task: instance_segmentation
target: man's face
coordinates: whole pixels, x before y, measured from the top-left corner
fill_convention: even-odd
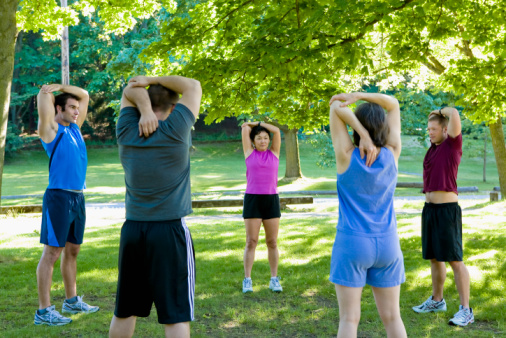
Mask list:
[[[60,106],[57,106],[58,112],[61,116],[61,118],[64,122],[69,123],[76,123],[79,113],[79,103],[76,99],[69,98],[66,103],[64,111],[63,109],[62,111]]]
[[[442,128],[441,124],[437,121],[429,121],[427,131],[428,131],[431,142],[437,145],[441,144],[446,138],[447,136],[447,127]]]

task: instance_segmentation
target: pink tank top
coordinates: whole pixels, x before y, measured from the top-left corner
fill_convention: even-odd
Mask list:
[[[246,193],[249,194],[270,194],[268,195],[278,194],[277,185],[279,159],[273,154],[271,150],[268,150],[261,152],[255,149],[245,161],[247,170],[246,172],[247,182]]]

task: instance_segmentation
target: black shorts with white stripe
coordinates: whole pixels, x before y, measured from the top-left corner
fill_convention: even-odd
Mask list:
[[[194,321],[195,259],[192,238],[184,219],[164,221],[149,221],[145,222],[126,220],[121,231],[119,258],[119,273],[116,300],[115,316],[119,318],[126,318],[131,316],[148,317],[154,301],[160,324],[170,324]]]

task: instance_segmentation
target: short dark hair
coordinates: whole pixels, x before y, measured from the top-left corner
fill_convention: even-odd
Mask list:
[[[269,138],[269,140],[272,138],[270,132],[265,128],[260,125],[261,126],[256,125],[258,126],[255,126],[251,129],[250,138],[252,142],[254,142],[255,136],[261,133],[261,132],[265,132],[268,134]]]
[[[153,111],[161,111],[165,112],[166,111],[178,102],[179,98],[179,94],[167,88],[160,85],[150,85],[148,89],[148,93],[150,98],[151,104]]]
[[[433,114],[429,119],[428,121],[437,121],[442,128],[444,128],[448,126],[448,120],[445,116],[438,114]]]
[[[385,111],[381,106],[375,103],[367,102],[358,106],[355,111],[355,114],[361,124],[368,132],[375,146],[382,147],[386,145],[387,140],[389,133],[389,127],[387,123]],[[353,139],[355,146],[359,146],[360,141],[360,137],[356,131],[353,131]]]
[[[63,112],[67,103],[68,99],[74,99],[77,101],[79,101],[79,97],[76,96],[76,95],[69,93],[62,93],[56,96],[55,97],[55,101],[54,105],[56,114],[57,112],[57,106],[60,106],[62,109]]]

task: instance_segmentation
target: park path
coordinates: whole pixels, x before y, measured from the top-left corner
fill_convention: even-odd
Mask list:
[[[125,218],[125,206],[123,202],[117,203],[86,203],[86,210],[87,220],[86,224],[87,228],[96,228],[105,227],[124,222]],[[0,216],[0,234],[16,235],[36,232],[40,231],[41,213],[33,213],[35,214],[3,215]],[[332,217],[337,218],[338,212],[291,212],[282,214],[282,219]],[[190,226],[192,221],[213,220],[242,220],[241,214],[224,214],[222,215],[205,215],[189,216],[185,218]],[[338,205],[337,197],[331,198],[314,198],[314,205],[317,207],[329,207]],[[394,198],[395,202],[410,201],[423,201],[425,196],[407,196]],[[408,209],[404,208],[395,212],[398,214],[413,214],[420,213],[420,209]],[[471,196],[460,196],[460,199],[472,198],[473,199],[487,199],[488,195],[473,195]]]

